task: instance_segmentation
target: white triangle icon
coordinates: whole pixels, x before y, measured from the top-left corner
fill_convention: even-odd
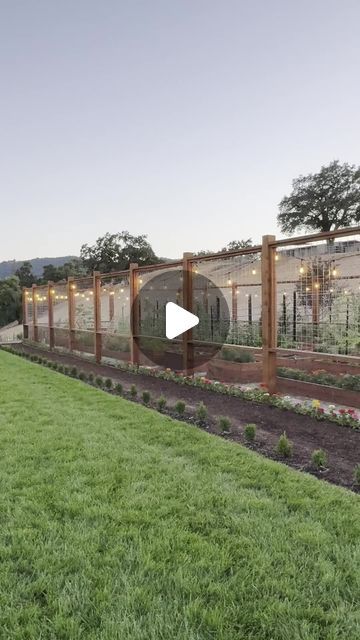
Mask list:
[[[174,303],[168,302],[166,305],[166,337],[169,339],[173,339],[190,329],[199,324],[199,318],[193,314]]]

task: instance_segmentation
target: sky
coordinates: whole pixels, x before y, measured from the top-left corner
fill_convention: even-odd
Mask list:
[[[0,260],[79,254],[82,243],[93,243],[101,234],[126,230],[133,234],[146,234],[157,255],[178,258],[184,251],[219,250],[231,240],[250,238],[257,244],[264,233],[282,234],[275,224],[279,201],[291,190],[291,181],[299,175],[314,172],[335,159],[359,165],[360,135],[360,46],[359,42],[360,4],[356,0],[107,0],[0,0]]]

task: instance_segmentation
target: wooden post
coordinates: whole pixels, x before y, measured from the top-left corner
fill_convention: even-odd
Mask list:
[[[114,317],[115,306],[114,303],[114,295],[115,293],[114,288],[111,288],[109,292],[109,320],[111,323]]]
[[[95,360],[97,364],[101,363],[102,353],[102,342],[101,319],[101,277],[99,272],[95,271],[93,273],[93,288],[94,310],[94,346]]]
[[[27,290],[24,286],[22,292],[22,315],[23,333],[23,337],[25,340],[28,339],[29,335],[28,319],[27,314],[27,302],[26,298]]]
[[[263,356],[263,382],[267,387],[270,393],[275,393],[276,389],[276,350],[277,346],[276,313],[276,284],[275,261],[275,249],[269,245],[275,241],[275,236],[268,235],[263,237],[262,246],[261,266],[262,272],[262,334]]]
[[[37,316],[36,289],[37,288],[35,284],[33,284],[32,287],[32,296],[33,316],[33,340],[38,343],[38,333]]]
[[[70,351],[73,351],[75,347],[75,304],[74,291],[75,287],[74,282],[74,278],[69,276],[67,283],[67,291],[68,313],[69,337],[69,347]]]
[[[183,308],[191,313],[193,308],[193,269],[191,259],[194,257],[192,253],[187,252],[183,254]],[[183,333],[183,368],[185,375],[192,375],[194,371],[194,347],[192,343],[193,333],[191,329]]]
[[[55,343],[54,317],[53,308],[53,302],[54,288],[53,290],[54,283],[50,281],[48,283],[48,290],[47,294],[48,304],[48,320],[49,342],[49,346],[50,350],[53,350]]]
[[[139,288],[138,275],[137,271],[138,265],[137,263],[131,263],[129,268],[130,302],[129,300],[130,308],[130,358],[131,364],[139,365],[139,350],[138,346],[139,324],[139,306],[137,298]]]

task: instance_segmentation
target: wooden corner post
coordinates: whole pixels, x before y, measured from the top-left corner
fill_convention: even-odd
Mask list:
[[[183,308],[191,313],[193,308],[193,269],[191,259],[194,257],[192,253],[187,252],[183,254],[183,270],[182,274],[183,290]],[[194,356],[193,333],[191,329],[183,333],[183,368],[185,375],[192,375],[194,371]]]
[[[32,302],[33,312],[32,316],[33,322],[33,340],[38,343],[38,334],[37,313],[37,296],[36,291],[37,287],[34,283],[32,286]]]
[[[94,351],[95,359],[96,363],[101,363],[102,353],[102,342],[101,319],[101,277],[100,272],[94,270],[93,275],[93,289],[94,311]]]
[[[55,345],[55,341],[54,318],[54,309],[53,305],[54,289],[54,283],[50,281],[48,283],[47,297],[48,305],[48,320],[49,342],[49,346],[50,350],[53,350]]]
[[[27,294],[27,290],[24,286],[22,292],[22,315],[23,333],[23,337],[25,340],[28,339],[29,335],[28,319],[27,312],[27,299],[26,301]]]
[[[275,249],[272,245],[275,240],[275,236],[269,235],[263,236],[261,261],[262,277],[262,335],[263,357],[263,382],[267,387],[270,393],[276,393],[276,359],[277,337],[276,291],[275,251]]]
[[[132,364],[139,365],[139,360],[138,336],[139,334],[139,307],[137,299],[139,288],[138,271],[137,273],[138,263],[131,263],[129,269],[130,301],[129,299],[130,310],[129,308],[130,316],[130,360]]]
[[[70,351],[73,351],[75,347],[75,313],[74,282],[74,278],[69,276],[67,284],[67,291],[68,313],[69,337],[69,347]]]

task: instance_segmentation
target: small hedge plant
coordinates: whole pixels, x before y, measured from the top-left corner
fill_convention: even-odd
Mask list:
[[[160,396],[156,401],[157,407],[160,412],[164,411],[165,408],[167,403],[166,399],[164,396]]]
[[[208,411],[206,405],[202,402],[200,402],[197,407],[196,410],[196,416],[197,420],[201,423],[205,422],[208,416]]]
[[[130,395],[132,398],[136,398],[138,393],[137,388],[135,384],[132,384],[130,388]]]
[[[230,433],[231,431],[231,422],[229,418],[225,416],[219,416],[217,423],[218,428],[221,433]]]
[[[293,448],[293,444],[289,440],[287,437],[286,433],[284,432],[280,437],[277,444],[276,450],[278,454],[282,457],[286,458],[290,458],[292,456]]]
[[[147,405],[149,404],[151,399],[151,395],[149,391],[145,390],[142,393],[142,400],[145,405]]]
[[[183,400],[179,400],[175,403],[174,408],[174,409],[177,415],[182,416],[183,416],[185,412],[186,406],[185,402]]]
[[[256,435],[256,425],[252,423],[250,423],[244,426],[244,435],[245,439],[249,442],[251,442],[255,441]]]
[[[326,468],[327,464],[327,456],[325,451],[321,449],[318,449],[313,451],[311,455],[311,459],[312,465],[318,469]]]

